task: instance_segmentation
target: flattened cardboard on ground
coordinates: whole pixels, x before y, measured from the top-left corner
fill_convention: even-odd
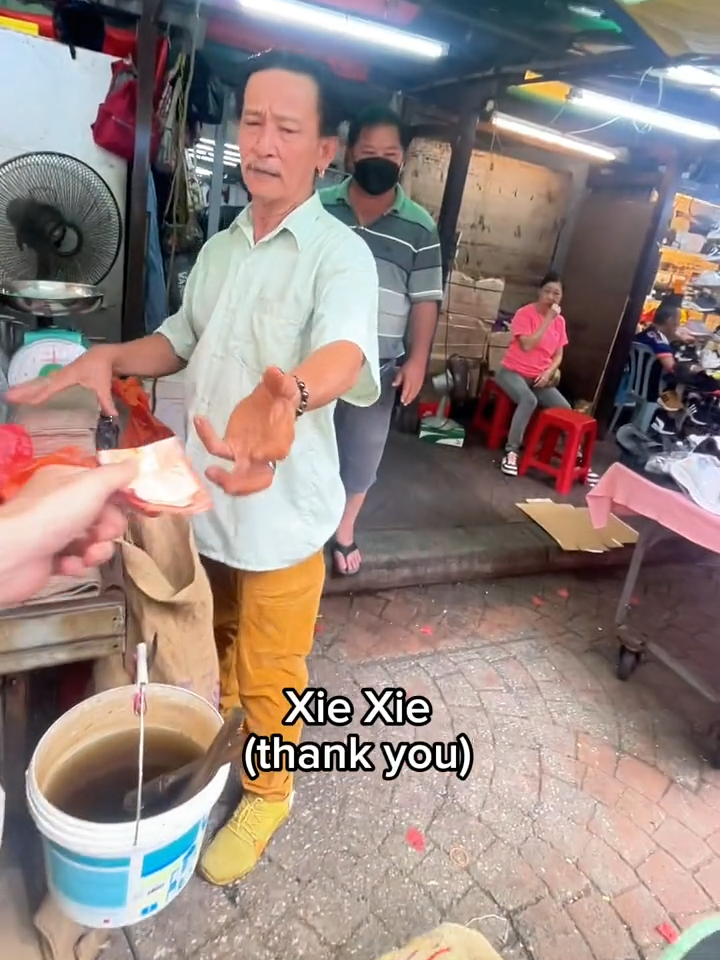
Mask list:
[[[613,515],[609,523],[603,529],[596,529],[592,526],[588,508],[577,508],[570,504],[558,504],[549,499],[533,499],[515,505],[520,509],[552,537],[564,551],[600,553],[637,542],[638,536],[637,532]]]

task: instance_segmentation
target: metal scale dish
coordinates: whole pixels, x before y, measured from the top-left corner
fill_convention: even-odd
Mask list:
[[[89,343],[81,332],[53,326],[53,322],[56,318],[86,314],[96,310],[103,302],[103,293],[98,287],[82,284],[51,281],[17,281],[0,283],[0,304],[17,314],[36,317],[37,330],[26,329],[21,344],[10,358],[7,376],[8,382],[11,387],[51,373],[67,365],[82,356],[89,348]]]

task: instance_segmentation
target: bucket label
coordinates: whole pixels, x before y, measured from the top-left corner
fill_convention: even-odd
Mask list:
[[[153,915],[170,903],[187,884],[196,866],[208,819],[205,817],[179,838],[160,848],[113,859],[93,858],[78,854],[52,842],[45,842],[46,861],[49,885],[53,893],[72,918],[87,926],[117,926],[137,922]]]

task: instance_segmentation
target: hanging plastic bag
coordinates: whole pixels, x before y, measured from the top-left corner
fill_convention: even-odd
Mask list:
[[[222,83],[214,76],[204,55],[198,52],[194,59],[194,65],[188,98],[188,124],[200,126],[204,125],[217,126],[222,123],[224,98],[225,94]]]
[[[118,449],[126,449],[140,447],[157,441],[173,437],[176,435],[152,413],[148,395],[137,378],[129,378],[124,380],[114,380],[112,388],[114,397],[124,405],[127,411],[127,422],[120,435]]]
[[[114,62],[111,66],[112,77],[109,91],[105,99],[99,106],[96,119],[91,126],[94,141],[100,147],[130,163],[134,158],[138,85],[137,72],[133,61],[128,58]],[[155,118],[153,118],[150,151],[150,159],[153,163],[160,143],[160,130]]]

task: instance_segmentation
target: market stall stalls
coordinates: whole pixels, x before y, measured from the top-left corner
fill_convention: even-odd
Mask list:
[[[720,325],[720,196],[715,204],[701,196],[694,196],[681,192],[674,196],[672,218],[660,249],[659,265],[651,291],[645,303],[641,324],[649,322],[663,297],[676,296],[682,305],[681,321],[685,324],[700,325],[713,333]]]

